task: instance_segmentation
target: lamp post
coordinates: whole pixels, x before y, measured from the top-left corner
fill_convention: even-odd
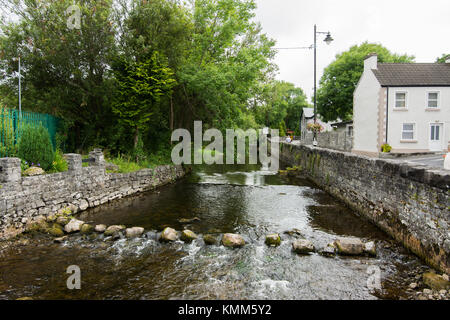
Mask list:
[[[18,61],[18,68],[19,78],[18,82],[19,86],[19,117],[21,117],[21,63],[20,56],[17,58],[13,58],[14,61]]]
[[[331,37],[330,32],[323,32],[317,31],[317,27],[318,26],[314,25],[314,46],[313,44],[314,50],[314,124],[318,123],[317,122],[317,100],[316,96],[317,84],[317,72],[316,68],[317,64],[316,59],[317,61],[317,34],[326,34],[324,41],[328,46],[334,39]],[[316,137],[317,133],[315,129],[314,130],[314,134],[313,145],[317,145]]]

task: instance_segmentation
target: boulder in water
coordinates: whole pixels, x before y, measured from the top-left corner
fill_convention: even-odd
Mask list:
[[[66,233],[70,233],[79,232],[81,228],[81,227],[84,223],[85,222],[80,220],[74,219],[72,219],[65,225],[64,229]]]
[[[95,231],[99,233],[101,233],[105,232],[106,228],[107,228],[107,226],[103,224],[100,224],[95,226]]]
[[[371,256],[375,256],[377,255],[375,242],[373,241],[371,241],[364,244],[364,252]]]
[[[81,226],[80,232],[84,234],[89,234],[93,232],[94,228],[92,225],[86,223]]]
[[[177,240],[178,239],[178,235],[175,229],[168,227],[166,227],[162,232],[160,237],[159,240],[163,242],[172,242]]]
[[[127,238],[131,238],[138,237],[142,235],[144,231],[144,228],[140,227],[133,227],[131,228],[127,228],[125,231],[125,235]]]
[[[293,251],[299,254],[306,254],[315,250],[314,246],[311,241],[304,239],[297,239],[299,240],[295,240],[292,244]]]
[[[222,241],[221,239],[222,244],[226,247],[233,247],[231,248],[241,247],[245,245],[245,241],[242,236],[241,236],[237,234],[227,233],[222,236]]]
[[[58,237],[62,237],[64,234],[63,228],[58,224],[54,223],[51,228],[48,229],[48,233],[53,236]]]
[[[217,242],[217,240],[215,236],[210,234],[207,234],[203,236],[203,239],[206,245],[215,245]]]
[[[268,234],[265,239],[265,243],[269,246],[279,246],[281,243],[281,239],[279,234]]]
[[[67,225],[70,221],[71,219],[69,217],[63,216],[59,216],[58,218],[57,216],[56,223],[57,223],[62,226],[63,226]]]
[[[104,233],[105,237],[112,236],[114,237],[112,238],[117,238],[117,235],[118,237],[120,231],[124,230],[126,227],[123,225],[112,225],[107,228]]]
[[[185,241],[186,242],[191,242],[199,237],[192,231],[190,230],[183,230],[181,233],[181,240]]]
[[[335,241],[335,245],[338,253],[344,255],[359,255],[363,254],[364,250],[364,244],[360,239],[356,238],[341,238],[336,240]]]

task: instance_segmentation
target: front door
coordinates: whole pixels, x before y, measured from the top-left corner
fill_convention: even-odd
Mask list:
[[[435,123],[430,125],[430,138],[429,147],[430,151],[441,151],[443,150],[442,145],[443,128],[442,124],[439,124]]]

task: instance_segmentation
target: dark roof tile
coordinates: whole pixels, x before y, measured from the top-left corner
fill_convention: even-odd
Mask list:
[[[372,70],[382,86],[450,86],[450,63],[378,63],[378,69]]]

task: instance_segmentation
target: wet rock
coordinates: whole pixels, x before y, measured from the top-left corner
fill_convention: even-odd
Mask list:
[[[153,231],[150,231],[146,233],[145,236],[148,239],[155,240],[157,241],[158,239],[157,232]]]
[[[242,236],[241,236],[237,234],[227,233],[222,236],[222,238],[221,243],[226,247],[233,247],[231,248],[241,247],[245,245],[245,241]]]
[[[371,256],[376,256],[377,252],[376,251],[376,246],[374,241],[371,241],[364,244],[364,252]]]
[[[59,216],[58,218],[57,216],[56,223],[57,223],[61,225],[62,226],[63,226],[67,225],[70,221],[71,219],[69,217],[65,216]]]
[[[89,234],[93,232],[94,231],[94,227],[92,225],[88,224],[83,224],[81,227],[80,232],[84,234]]]
[[[444,280],[449,281],[449,276],[447,274],[443,274],[442,276]]]
[[[61,237],[64,236],[64,232],[62,227],[58,224],[56,224],[56,223],[52,225],[52,227],[48,229],[48,233],[53,236],[57,237]]]
[[[295,241],[292,244],[293,251],[299,254],[306,254],[310,252],[313,252],[315,249],[311,241],[304,239],[299,239]]]
[[[423,293],[424,295],[428,295],[432,293],[432,290],[425,288],[424,290],[423,288]]]
[[[80,220],[74,219],[72,219],[65,225],[64,230],[66,233],[70,233],[79,232],[81,228],[81,227],[84,223],[85,222]]]
[[[183,224],[187,224],[189,223],[201,221],[201,219],[197,217],[193,217],[195,218],[186,219],[188,218],[182,218],[178,220],[179,222]]]
[[[436,274],[433,272],[428,272],[423,274],[423,280],[424,284],[431,288],[431,289],[439,291],[440,290],[449,289],[450,285],[449,281],[445,280],[443,276]]]
[[[336,255],[335,250],[335,248],[331,246],[327,246],[325,247],[319,251],[319,255],[320,254],[323,256],[330,257],[334,257]]]
[[[170,242],[175,241],[178,239],[178,235],[175,229],[168,227],[166,227],[162,232],[159,240],[163,242]]]
[[[127,228],[125,231],[125,236],[128,238],[140,237],[144,232],[144,228],[140,227],[133,227],[131,228]]]
[[[56,243],[61,243],[68,239],[68,238],[67,234],[66,236],[58,237],[59,238],[54,238],[53,242],[54,241]]]
[[[33,166],[29,168],[23,172],[23,175],[28,176],[33,176],[45,174],[45,172],[42,168]]]
[[[203,239],[206,245],[214,245],[218,242],[217,241],[216,237],[210,234],[207,234],[203,236]]]
[[[123,225],[111,225],[113,226],[109,226],[104,232],[105,237],[112,236],[115,238],[118,236],[120,237],[119,232],[125,229],[126,227]]]
[[[418,287],[418,284],[416,283],[411,283],[409,286],[409,288],[414,289]]]
[[[190,230],[183,230],[181,233],[181,240],[185,241],[186,242],[191,242],[199,237],[192,231]]]
[[[106,228],[107,228],[107,226],[103,224],[100,224],[95,226],[95,231],[99,233],[101,233],[105,232]]]
[[[49,215],[48,217],[47,215],[46,221],[50,223],[55,222],[57,220],[57,216],[55,215]]]
[[[303,237],[303,236],[300,230],[296,228],[293,228],[293,229],[286,231],[284,231],[284,234],[286,234],[290,236],[297,237]]]
[[[33,300],[33,298],[31,297],[21,297],[16,299],[17,300],[25,300],[23,301],[28,300]]]
[[[281,243],[281,239],[279,235],[280,234],[270,234],[266,236],[265,241],[266,245],[271,246],[279,246]]]
[[[360,239],[356,238],[340,238],[335,241],[335,245],[338,253],[344,255],[359,255],[363,254],[365,248],[364,244]]]

